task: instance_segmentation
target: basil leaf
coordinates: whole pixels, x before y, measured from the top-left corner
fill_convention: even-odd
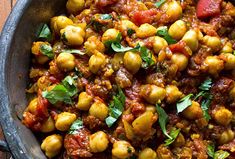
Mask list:
[[[166,129],[166,125],[169,119],[168,116],[163,108],[160,107],[159,104],[156,104],[156,108],[159,118],[159,120],[158,121],[164,135],[168,137],[169,139],[173,139],[172,138],[167,132]]]
[[[154,65],[155,62],[154,61],[152,58],[153,55],[152,54],[149,49],[148,50],[145,46],[141,46],[139,50],[140,54],[141,52],[141,57],[144,62],[142,66],[143,68],[147,68],[153,65]]]
[[[124,112],[124,107],[126,98],[122,90],[120,89],[122,88],[118,88],[118,94],[115,96],[113,96],[113,102],[112,100],[109,106],[109,117],[106,118],[105,121],[109,128],[110,127],[118,120],[118,119],[122,114],[123,110]]]
[[[188,107],[192,105],[192,100],[190,99],[193,95],[194,94],[190,94],[188,95],[183,98],[178,102],[177,103],[176,107],[177,105],[177,113],[179,113],[183,111]]]
[[[77,134],[78,130],[83,128],[84,126],[83,125],[83,121],[79,119],[75,120],[77,121],[74,121],[69,130],[68,134]]]
[[[164,38],[167,42],[169,44],[174,44],[178,42],[169,35],[167,27],[166,26],[164,27],[160,27],[157,32],[156,35],[157,35]]]
[[[52,47],[48,44],[42,44],[40,47],[40,51],[42,54],[47,56],[48,58],[53,59],[54,57],[54,55]]]
[[[169,135],[172,137],[171,139],[169,138],[165,140],[165,144],[163,145],[167,146],[173,143],[178,136],[180,132],[181,129],[172,129]]]
[[[212,86],[212,80],[213,79],[209,78],[203,82],[200,86],[199,89],[205,91],[211,90],[210,89]]]
[[[133,50],[133,48],[131,47],[125,47],[123,46],[119,43],[116,42],[111,44],[111,49],[112,47],[113,51],[118,52],[125,52]]]
[[[68,50],[64,50],[60,53],[69,53],[74,54],[85,55],[85,53],[79,50],[75,49],[66,49]]]
[[[40,28],[39,30],[38,37],[39,38],[45,39],[49,41],[52,39],[52,35],[50,30],[47,24],[43,24]]]
[[[213,158],[214,157],[215,149],[215,145],[213,143],[212,145],[208,145],[207,148],[207,152],[208,156],[212,157]]]
[[[74,79],[70,76],[67,76],[62,82],[62,83],[67,90],[69,94],[71,97],[78,93],[78,90],[75,84],[75,83]]]
[[[167,1],[165,0],[160,0],[154,4],[157,8],[158,8]]]
[[[216,151],[214,155],[214,159],[224,159],[230,156],[230,153],[226,151],[221,150],[217,150],[219,151]]]
[[[101,20],[107,20],[112,19],[112,15],[108,14],[103,14],[100,16]]]
[[[128,28],[127,33],[128,36],[130,36],[135,33],[135,30]]]

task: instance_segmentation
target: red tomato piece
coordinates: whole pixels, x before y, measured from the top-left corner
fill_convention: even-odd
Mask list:
[[[186,56],[188,57],[192,54],[191,53],[188,47],[187,48],[187,44],[183,41],[179,41],[179,42],[175,44],[169,45],[170,50],[174,53],[182,53]]]
[[[40,89],[38,92],[38,100],[37,113],[36,115],[43,120],[47,119],[49,116],[48,108],[49,104],[49,101],[46,99],[42,97],[42,92]]]
[[[146,23],[151,23],[153,20],[155,16],[156,14],[157,16],[158,11],[155,9],[149,9],[151,10],[139,11],[135,12],[132,17],[133,22],[137,25],[140,25]]]
[[[220,8],[222,0],[199,0],[197,6],[197,8],[196,13],[198,18],[205,18],[213,16],[216,16],[220,14]]]

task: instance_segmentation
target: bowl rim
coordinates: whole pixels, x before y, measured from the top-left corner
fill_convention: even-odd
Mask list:
[[[15,32],[18,25],[24,13],[24,12],[27,8],[32,0],[18,0],[13,9],[8,17],[6,22],[1,32],[0,39],[0,123],[2,127],[5,138],[6,141],[13,157],[17,159],[26,159],[30,158],[29,154],[25,153],[27,152],[25,146],[22,141],[18,133],[16,133],[20,130],[18,130],[13,117],[11,108],[9,107],[10,103],[10,98],[8,92],[6,78],[7,80],[7,66],[8,58],[10,55],[10,49]]]

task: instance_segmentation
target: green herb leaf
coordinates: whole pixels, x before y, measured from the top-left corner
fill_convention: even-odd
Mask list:
[[[154,4],[157,8],[158,8],[167,1],[165,0],[160,0]]]
[[[46,40],[50,41],[52,39],[52,35],[50,30],[47,24],[43,24],[40,28],[38,34],[38,38],[46,39]]]
[[[83,125],[83,121],[79,119],[75,120],[77,121],[74,121],[69,130],[68,134],[77,134],[78,130],[83,128],[84,126]]]
[[[85,55],[85,53],[79,50],[75,49],[66,49],[68,50],[64,50],[60,53],[69,53],[74,54]]]
[[[161,108],[159,104],[156,104],[156,108],[159,118],[159,120],[158,121],[164,135],[168,137],[169,139],[173,139],[172,138],[167,132],[166,129],[166,125],[169,119],[168,116],[163,108]]]
[[[40,52],[44,55],[45,55],[51,59],[55,58],[54,57],[54,55],[52,47],[48,44],[42,44],[40,47]]]
[[[133,50],[133,48],[131,47],[125,47],[123,46],[119,43],[116,42],[111,44],[111,49],[112,47],[113,51],[118,52],[125,52]]]
[[[124,107],[126,98],[122,90],[120,89],[122,88],[118,88],[118,94],[115,96],[113,96],[113,100],[110,104],[109,107],[110,108],[109,111],[109,117],[108,117],[105,119],[106,123],[108,126],[109,127],[111,127],[118,119],[122,114],[123,110],[124,112]]]
[[[212,80],[213,79],[209,78],[203,82],[200,86],[199,89],[205,91],[211,90],[210,89],[212,85]]]
[[[157,35],[164,38],[168,43],[169,44],[174,44],[178,42],[170,36],[168,32],[168,30],[166,26],[158,28],[158,30],[156,34]]]
[[[71,97],[78,93],[78,90],[75,84],[75,82],[73,78],[74,77],[68,76],[62,81],[62,83],[67,90],[69,94]]]
[[[135,30],[128,28],[127,32],[128,36],[130,36],[135,33]]]
[[[167,146],[173,143],[178,136],[180,132],[181,129],[172,129],[169,135],[172,137],[171,139],[169,138],[165,140],[165,144],[163,145]]]
[[[176,107],[177,105],[177,113],[179,113],[183,111],[188,107],[192,105],[192,100],[190,99],[193,95],[194,94],[190,94],[188,95],[183,98],[178,102],[177,103]]]
[[[217,150],[219,151],[216,151],[214,155],[214,159],[224,159],[230,156],[230,153],[226,151],[221,150]]]
[[[201,107],[203,111],[203,115],[206,120],[210,120],[211,118],[211,116],[210,116],[208,111],[213,97],[211,94],[208,93],[203,96],[207,98],[205,100],[204,98],[201,104]]]
[[[152,54],[149,49],[148,50],[145,46],[141,46],[139,50],[140,54],[141,52],[141,57],[144,62],[142,66],[143,68],[147,68],[153,65],[154,65],[154,60],[152,58],[153,55]]]
[[[122,37],[121,33],[119,33],[116,38],[117,39],[112,40],[109,40],[104,43],[104,44],[107,48],[111,48],[112,43],[120,43],[122,39]]]
[[[103,20],[107,20],[112,19],[112,15],[108,14],[103,14],[99,17]]]
[[[208,156],[212,157],[213,158],[214,157],[215,149],[215,145],[213,144],[209,145],[207,147],[207,152]]]

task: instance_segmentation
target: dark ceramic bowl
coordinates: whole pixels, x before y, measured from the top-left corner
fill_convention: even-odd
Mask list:
[[[30,61],[30,50],[32,43],[36,38],[35,32],[40,24],[49,22],[50,18],[55,15],[63,12],[66,0],[18,0],[3,29],[0,39],[0,121],[5,135],[6,143],[0,140],[0,148],[9,150],[14,158],[19,159],[41,159],[46,158],[42,152],[39,144],[33,133],[21,123],[22,114],[27,104],[25,89],[28,81],[28,73]]]

